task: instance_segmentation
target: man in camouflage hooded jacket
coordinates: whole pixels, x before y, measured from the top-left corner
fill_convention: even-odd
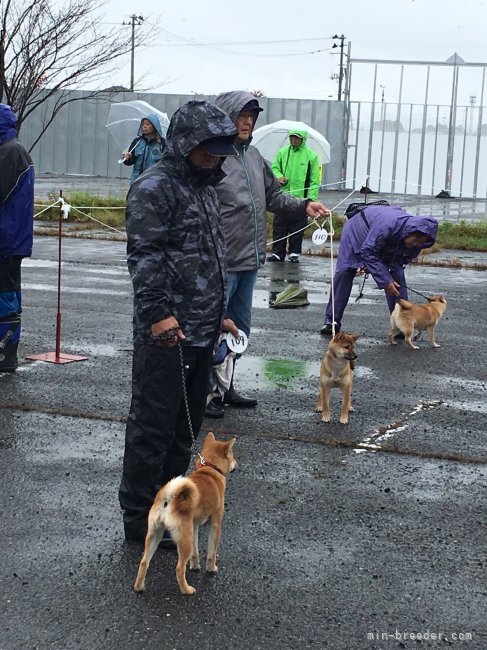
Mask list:
[[[221,110],[206,101],[192,101],[182,106],[173,116],[168,130],[165,150],[161,161],[152,166],[133,183],[129,192],[126,211],[128,265],[134,288],[134,346],[131,407],[127,423],[123,472],[119,495],[124,520],[125,536],[128,540],[143,541],[147,530],[147,515],[158,489],[172,478],[185,473],[190,462],[192,441],[184,399],[183,372],[193,433],[198,435],[206,403],[207,385],[213,346],[222,328],[238,333],[232,321],[223,321],[226,281],[226,253],[218,200],[214,186],[224,175],[221,170],[222,156],[234,154],[235,126]]]

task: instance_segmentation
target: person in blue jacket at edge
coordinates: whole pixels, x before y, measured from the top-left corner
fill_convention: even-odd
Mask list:
[[[340,331],[343,315],[351,293],[354,278],[358,272],[363,271],[370,273],[380,289],[384,289],[389,310],[392,312],[398,299],[408,299],[408,294],[404,267],[414,260],[423,249],[431,247],[436,241],[438,222],[433,218],[426,216],[414,216],[405,212],[400,206],[390,206],[385,200],[369,204],[351,204],[346,211],[348,218],[343,227],[333,282],[335,334]],[[325,322],[319,333],[330,337],[333,333],[333,319],[332,298],[331,291],[325,313]]]
[[[34,200],[34,169],[32,161],[24,146],[18,141],[16,128],[17,118],[10,106],[0,103],[0,372],[14,372],[18,365],[17,351],[20,336],[22,304],[21,295],[21,265],[23,257],[30,257],[32,253]]]
[[[124,164],[128,166],[133,166],[130,182],[131,185],[144,171],[160,160],[165,146],[165,141],[162,135],[162,130],[159,118],[154,114],[150,114],[141,120],[137,135],[130,145],[127,151],[123,152]]]

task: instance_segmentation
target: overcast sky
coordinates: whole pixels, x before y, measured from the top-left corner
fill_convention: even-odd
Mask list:
[[[486,34],[487,0],[334,0],[311,0],[301,3],[296,0],[263,0],[259,3],[228,0],[147,0],[137,3],[132,0],[110,0],[107,6],[106,22],[128,21],[131,14],[142,15],[148,24],[158,23],[163,30],[154,45],[136,52],[135,75],[139,86],[156,92],[213,94],[232,89],[261,89],[269,97],[337,98],[337,82],[329,78],[339,70],[339,48],[332,50],[332,36],[344,34],[351,43],[351,58],[394,59],[444,61],[456,52],[467,62],[487,62]],[[352,99],[372,100],[373,66],[354,65],[352,76]],[[405,69],[403,101],[423,102],[426,71],[416,67]],[[400,67],[379,67],[376,100],[383,91],[387,102],[397,100]],[[451,95],[451,70],[436,68],[430,80],[432,101],[450,104]],[[459,87],[459,104],[467,104],[470,93],[480,97],[482,69],[462,70]],[[130,79],[130,57],[127,63],[110,81],[129,87]],[[128,39],[131,30],[126,26]]]

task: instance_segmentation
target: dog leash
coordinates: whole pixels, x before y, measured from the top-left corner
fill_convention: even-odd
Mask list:
[[[357,302],[362,298],[364,297],[363,288],[364,290],[365,283],[369,276],[368,272],[365,272],[364,277],[361,288],[360,289],[359,294],[356,298],[354,302],[356,303]]]
[[[427,300],[429,300],[429,297],[418,291],[406,285],[401,285],[405,288],[409,291],[410,291],[421,296]]]
[[[206,465],[207,464],[205,460],[199,452],[195,452],[196,441],[193,430],[186,387],[185,370],[182,346],[180,342],[178,342],[177,346],[179,350],[179,353],[181,365],[181,375],[183,392],[183,396],[188,423],[188,426],[190,433],[192,441],[191,452],[191,457],[194,453],[198,457],[202,465]]]

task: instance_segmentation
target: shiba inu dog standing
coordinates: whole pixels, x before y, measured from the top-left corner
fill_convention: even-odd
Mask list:
[[[436,348],[440,347],[435,340],[435,329],[438,322],[445,311],[447,306],[447,300],[441,295],[430,297],[427,303],[423,304],[415,304],[403,299],[399,300],[390,316],[390,323],[391,329],[389,333],[389,341],[391,345],[396,345],[394,338],[401,331],[404,335],[405,341],[410,348],[415,349],[420,349],[413,343],[412,338],[416,327],[419,331],[415,340],[419,339],[423,330],[427,330],[432,346]]]
[[[135,591],[143,591],[145,587],[145,578],[151,560],[162,538],[165,528],[169,530],[178,550],[178,561],[175,574],[182,594],[193,594],[196,590],[186,582],[186,567],[189,559],[191,569],[199,570],[198,531],[200,524],[209,523],[206,571],[213,573],[217,572],[216,557],[221,531],[221,524],[224,512],[224,500],[227,475],[236,468],[237,464],[233,454],[233,448],[236,438],[226,441],[217,441],[210,431],[206,438],[199,458],[196,462],[196,469],[187,477],[174,478],[161,488],[156,496],[148,517],[148,530],[145,542],[145,548],[134,587]]]
[[[339,388],[342,392],[342,405],[340,417],[341,424],[348,424],[348,413],[353,410],[351,401],[352,387],[352,373],[354,365],[354,361],[357,357],[355,350],[355,343],[360,335],[338,332],[331,340],[321,362],[320,371],[320,390],[316,406],[316,412],[322,412],[322,422],[330,422],[329,397],[331,388]]]

